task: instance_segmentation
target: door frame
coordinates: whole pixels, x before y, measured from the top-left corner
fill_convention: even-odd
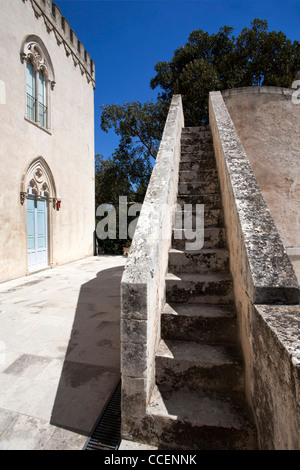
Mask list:
[[[57,201],[62,199],[57,197],[56,186],[52,172],[49,166],[43,157],[37,157],[27,164],[22,174],[20,186],[20,205],[25,206],[24,217],[24,228],[26,231],[25,236],[26,254],[26,275],[34,272],[29,268],[28,257],[27,223],[27,204],[24,203],[28,197],[34,197],[38,199],[42,198],[46,200],[47,216],[46,220],[47,224],[46,232],[47,234],[47,251],[48,267],[53,268],[55,265],[53,251],[53,242],[56,216],[55,218],[55,213],[58,208]]]
[[[27,202],[29,200],[34,200],[34,226],[35,248],[35,254],[38,250],[37,245],[37,231],[38,227],[37,216],[37,209],[38,201],[44,201],[45,213],[45,228],[46,248],[45,246],[46,254],[46,263],[44,264],[38,265],[31,267],[29,263],[28,235],[28,218],[27,221],[27,232],[26,230],[27,236],[27,271],[30,273],[45,269],[49,267],[49,229],[48,231],[49,223],[49,218],[48,201],[46,196],[41,196],[43,197],[37,198],[32,192],[28,192]]]

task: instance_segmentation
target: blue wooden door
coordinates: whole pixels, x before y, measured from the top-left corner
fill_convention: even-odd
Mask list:
[[[44,268],[48,265],[47,229],[47,205],[46,200],[36,200],[32,198],[27,198],[27,236],[28,258],[28,267],[29,271],[33,271]]]

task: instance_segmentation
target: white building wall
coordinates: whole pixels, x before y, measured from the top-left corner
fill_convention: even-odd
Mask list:
[[[62,201],[60,211],[50,208],[52,221],[50,240],[52,255],[49,263],[53,266],[93,255],[94,207],[94,102],[93,83],[82,68],[75,66],[72,53],[68,57],[64,43],[58,45],[54,30],[48,32],[43,15],[37,18],[33,8],[43,4],[43,0],[19,0],[1,1],[0,30],[0,52],[1,56],[0,73],[1,92],[0,101],[0,179],[1,183],[0,198],[0,282],[25,275],[27,271],[27,246],[26,203],[20,204],[20,194],[21,180],[26,168],[33,159],[40,156],[47,162],[53,175],[57,192]],[[38,36],[43,42],[51,58],[54,70],[56,84],[51,94],[51,127],[49,132],[38,127],[25,119],[26,105],[26,63],[22,63],[20,53],[23,40],[31,34]],[[47,0],[46,7],[51,9],[53,4]]]

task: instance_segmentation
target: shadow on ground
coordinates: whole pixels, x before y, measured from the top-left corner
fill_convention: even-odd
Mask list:
[[[88,436],[92,430],[107,401],[120,379],[120,284],[124,266],[112,268],[99,272],[96,278],[88,282],[81,287],[72,330],[52,412],[51,424],[68,429]]]

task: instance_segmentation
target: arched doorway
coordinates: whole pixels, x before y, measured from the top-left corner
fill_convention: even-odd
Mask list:
[[[53,211],[56,207],[57,200],[56,189],[52,173],[47,163],[42,157],[38,157],[31,162],[24,173],[22,179],[20,196],[22,205],[26,206],[27,218],[26,216],[27,230],[27,268],[28,272],[32,272],[43,269],[52,264]]]

